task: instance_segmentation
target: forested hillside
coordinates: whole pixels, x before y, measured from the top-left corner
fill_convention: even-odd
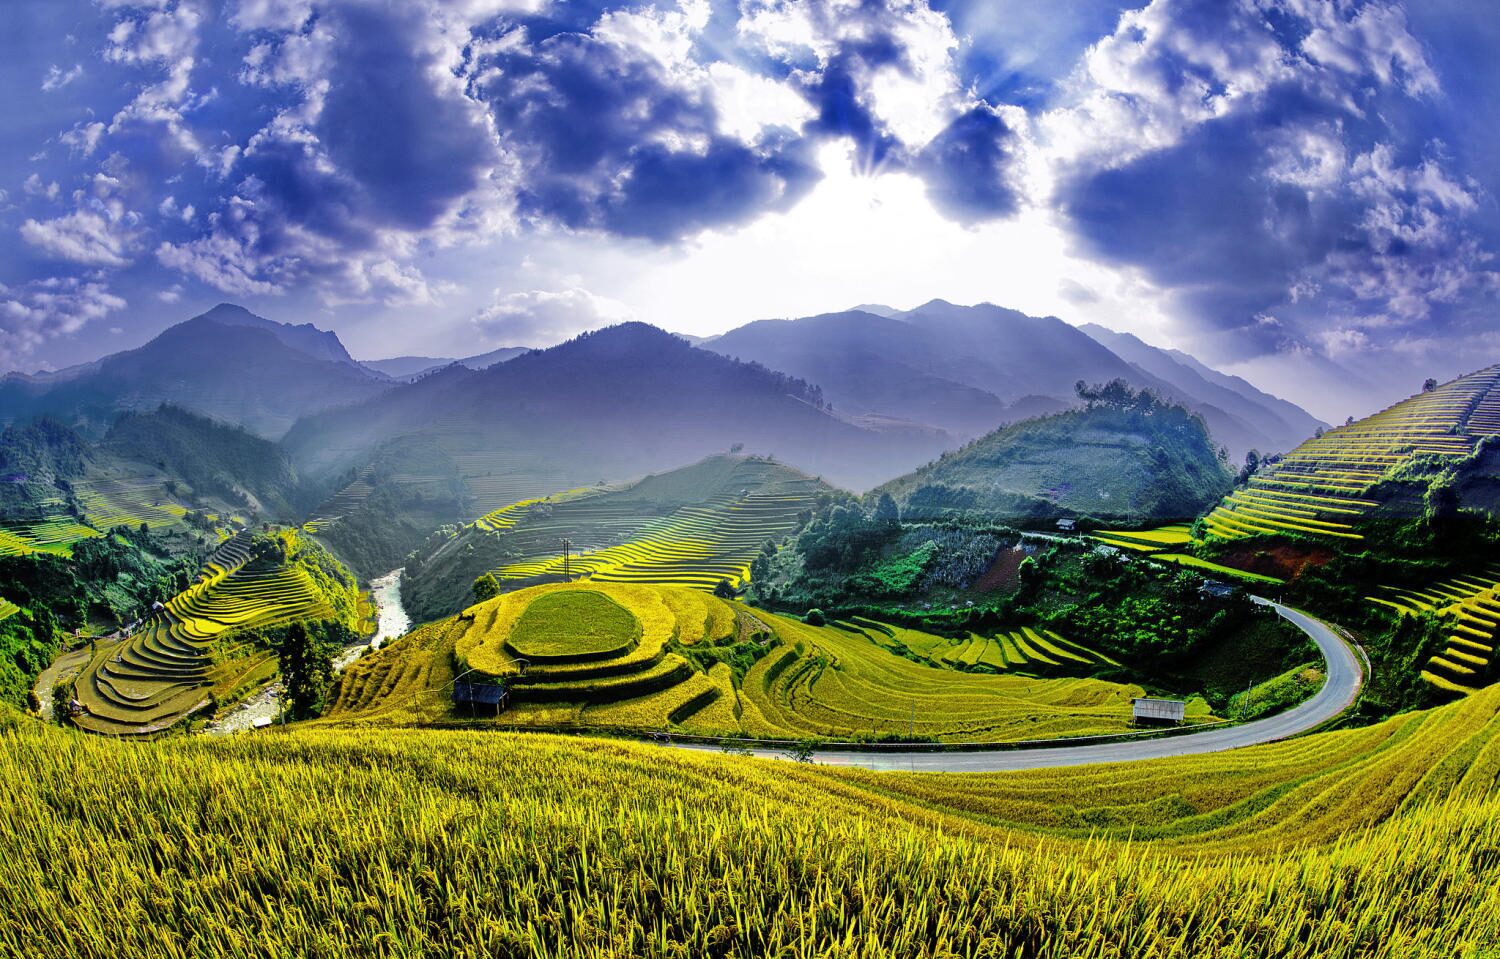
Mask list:
[[[906,515],[936,517],[969,514],[1032,520],[1061,516],[1125,519],[1193,517],[1226,492],[1232,479],[1221,448],[1214,443],[1201,418],[1146,391],[1136,392],[1119,380],[1100,387],[1078,387],[1085,407],[1004,427],[877,489],[894,497]]]

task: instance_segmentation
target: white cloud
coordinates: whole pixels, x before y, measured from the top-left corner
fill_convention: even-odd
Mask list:
[[[82,76],[85,68],[80,64],[75,64],[66,71],[54,64],[49,67],[41,85],[42,92],[52,92],[67,86]]]
[[[27,219],[20,228],[20,235],[30,244],[55,257],[91,266],[123,267],[131,262],[135,235],[120,222],[92,210],[82,209],[58,218],[42,221]]]
[[[244,32],[259,30],[284,31],[295,31],[300,29],[312,14],[312,0],[239,0],[229,20],[237,30]]]
[[[60,134],[59,140],[73,152],[87,157],[92,155],[96,150],[106,129],[105,124],[98,121],[77,124],[70,130]]]
[[[816,114],[812,105],[797,91],[785,82],[749,72],[730,63],[720,61],[708,65],[707,72],[717,117],[719,131],[749,144],[755,143],[771,128],[797,129]]]
[[[538,290],[509,293],[497,290],[495,301],[472,318],[472,324],[489,343],[498,346],[523,346],[555,343],[583,331],[631,319],[632,312],[621,303],[578,288],[555,291]]]
[[[164,242],[156,249],[156,258],[166,267],[177,270],[223,292],[242,295],[269,295],[283,293],[283,286],[260,277],[276,272],[281,265],[258,256],[252,248],[253,240],[219,231],[215,231],[183,244]]]
[[[23,191],[27,196],[44,197],[49,200],[56,200],[60,193],[60,187],[57,181],[44,182],[38,173],[32,172],[23,183]]]
[[[24,357],[28,356],[48,340],[77,332],[87,325],[125,307],[126,301],[110,292],[102,282],[72,278],[49,278],[30,282],[18,289],[0,285],[0,369],[15,369]]]

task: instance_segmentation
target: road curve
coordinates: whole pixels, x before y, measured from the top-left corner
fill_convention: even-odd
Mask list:
[[[1353,651],[1327,624],[1291,608],[1257,597],[1255,602],[1269,606],[1308,635],[1319,648],[1325,660],[1327,679],[1317,694],[1290,710],[1250,723],[1161,738],[1086,745],[955,752],[891,750],[830,750],[816,753],[816,761],[823,764],[857,766],[880,770],[947,772],[991,772],[1121,762],[1222,751],[1284,739],[1315,728],[1342,713],[1355,700],[1364,678],[1360,662]],[[754,750],[755,755],[778,758],[784,755],[775,750]],[[683,745],[687,748],[712,749],[717,747]]]

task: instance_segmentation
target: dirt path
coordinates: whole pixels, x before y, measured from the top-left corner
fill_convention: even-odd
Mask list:
[[[59,683],[74,679],[78,675],[91,659],[90,647],[86,644],[80,648],[63,653],[38,675],[33,687],[33,695],[38,705],[38,714],[47,722],[55,721],[53,705],[53,691]],[[110,637],[99,640],[100,645],[119,642],[118,637]]]

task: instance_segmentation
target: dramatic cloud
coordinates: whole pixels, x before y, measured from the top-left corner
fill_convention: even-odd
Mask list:
[[[1178,333],[1221,357],[1316,348],[1329,355],[1374,350],[1414,324],[1440,324],[1442,306],[1495,288],[1488,254],[1464,224],[1478,209],[1477,186],[1448,169],[1440,142],[1422,139],[1419,118],[1398,125],[1390,118],[1421,115],[1422,101],[1440,93],[1439,82],[1398,7],[1386,3],[1244,2],[1233,5],[1160,1],[1122,16],[1118,29],[1089,50],[1071,103],[1044,116],[1039,124],[1058,177],[1057,199],[1087,251],[1143,269],[1179,301]]]
[[[186,309],[232,295],[285,317],[356,330],[374,356],[382,333],[405,342],[414,311],[455,351],[472,335],[538,344],[626,314],[705,334],[774,311],[837,307],[864,300],[980,299],[1111,323],[1297,385],[1309,370],[1381,370],[1434,355],[1443,336],[1484,344],[1495,327],[1500,223],[1492,165],[1494,69],[1465,35],[1485,24],[1396,0],[1096,0],[1075,4],[910,0],[665,0],[565,3],[542,0],[63,0],[40,5],[59,27],[2,40],[18,117],[0,164],[0,275],[13,302],[42,281],[114,289],[153,310],[120,310],[116,322],[132,336],[160,328],[163,302]],[[54,322],[55,335],[11,337],[9,348],[77,360],[91,348]],[[725,297],[749,276],[771,295]]]

